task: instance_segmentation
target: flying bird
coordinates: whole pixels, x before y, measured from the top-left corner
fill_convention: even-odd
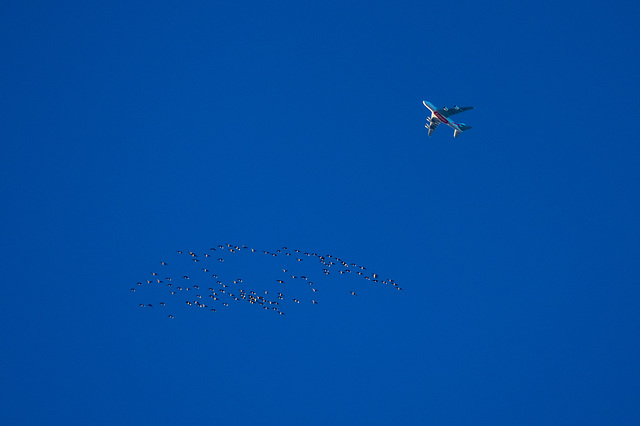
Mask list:
[[[320,264],[320,269],[311,265],[298,264],[298,270],[290,271],[287,267],[293,259],[287,259],[281,258],[268,261],[281,263],[280,268],[283,272],[291,274],[290,277],[294,280],[299,278],[308,282],[311,288],[314,293],[322,289],[324,291],[332,287],[324,288],[324,281],[320,282],[315,288],[311,279],[319,277],[313,275],[321,272],[327,276],[324,280],[342,280],[344,275],[354,272],[359,276],[375,283],[391,284],[398,290],[403,290],[393,280],[389,279],[382,280],[377,273],[364,274],[365,267],[354,263],[350,263],[336,256],[329,254],[322,255],[312,252],[303,252],[297,249],[291,250],[285,247],[273,251],[257,250],[254,248],[250,248],[245,245],[237,245],[227,244],[226,247],[222,245],[218,245],[219,248],[228,248],[229,252],[238,254],[240,250],[249,249],[253,252],[261,252],[267,255],[271,258],[283,253],[289,256],[293,254],[296,261],[300,262],[304,259],[295,255],[297,252],[306,256],[313,256],[317,258]],[[260,283],[249,281],[244,284],[242,279],[238,278],[228,281],[224,277],[224,282],[218,279],[216,283],[223,287],[219,289],[220,296],[228,301],[219,301],[226,307],[234,304],[223,296],[226,294],[235,301],[244,301],[261,306],[266,310],[274,310],[283,316],[285,313],[279,310],[279,303],[286,305],[288,300],[294,303],[301,303],[301,299],[297,298],[302,294],[295,294],[296,291],[303,291],[296,287],[295,283],[290,285],[292,294],[288,294],[286,299],[282,293],[276,293],[275,288],[274,281],[279,284],[283,284],[286,282],[280,278],[273,281],[269,280],[269,276],[265,276],[266,281],[261,289]],[[228,283],[233,287],[242,283],[246,290],[238,288],[235,295],[230,292],[225,292],[224,288],[229,287]],[[207,306],[200,302],[202,296],[197,293],[195,301],[184,301],[189,305],[195,305],[201,307]],[[215,301],[218,301],[217,292],[218,288],[210,287],[208,296]],[[157,278],[158,272],[151,272],[154,280],[145,280],[149,285],[156,282],[163,283],[163,280]],[[167,303],[156,300],[154,304],[168,308],[175,302],[172,298]],[[189,251],[190,258],[195,262],[202,261],[207,262],[209,260],[199,259],[195,251]],[[146,286],[138,289],[140,293],[150,292],[154,291],[155,286]],[[169,259],[164,259],[158,262],[163,266],[167,266],[166,270],[170,270],[169,264],[175,264]],[[328,277],[331,267],[338,265],[338,273],[331,274],[333,277]],[[199,280],[206,280],[206,277],[217,279],[218,275],[214,274],[212,275],[208,274]],[[167,286],[171,287],[171,276],[166,277]],[[190,287],[175,287],[176,290],[184,290],[188,291]],[[153,307],[153,304],[140,304],[139,307]],[[211,272],[208,267],[199,268],[204,272]],[[202,258],[210,258],[210,254],[204,253]],[[259,290],[260,294],[264,293],[264,296],[258,296],[254,290]],[[349,294],[356,296],[359,294],[353,291],[349,291]],[[317,300],[311,299],[312,304],[319,304]],[[183,275],[183,279],[190,279],[190,275]],[[193,285],[191,289],[199,289],[199,285]],[[177,250],[179,254],[187,253],[187,251]],[[225,274],[221,276],[226,277],[229,272],[221,270]],[[233,264],[220,268],[227,268],[235,266]],[[225,258],[219,258],[218,261],[224,262]],[[137,288],[131,288],[130,291],[135,292]],[[170,294],[174,295],[176,291],[170,291]],[[137,285],[142,286],[142,282],[137,282]],[[215,251],[214,246],[209,249]],[[190,272],[198,274],[191,269]],[[173,314],[169,316],[173,319]],[[292,299],[291,296],[297,297]]]

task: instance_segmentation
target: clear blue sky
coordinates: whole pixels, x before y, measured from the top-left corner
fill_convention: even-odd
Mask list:
[[[254,2],[68,2],[7,1],[0,12],[1,254],[3,277],[0,392],[0,424],[276,424],[280,425],[565,424],[640,424],[639,195],[639,3],[630,1],[506,2]],[[203,252],[225,242],[271,251],[283,247],[338,256],[396,280],[403,292],[337,277],[323,282],[318,305],[291,305],[283,317],[241,305],[213,314],[177,306],[173,321],[159,307],[140,309],[137,303],[157,303],[159,295],[128,290],[160,267],[159,260],[177,259],[176,249]],[[474,127],[454,140],[452,129],[442,126],[428,138],[422,99],[440,106],[472,105],[476,108],[455,118]],[[247,258],[225,264],[226,273],[271,286],[280,265]],[[304,272],[316,278],[319,266],[305,263]],[[358,285],[358,298],[345,291]]]

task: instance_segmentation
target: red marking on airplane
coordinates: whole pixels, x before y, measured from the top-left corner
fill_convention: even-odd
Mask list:
[[[442,115],[442,114],[437,111],[435,111],[434,114],[442,123],[447,124],[449,123],[447,119],[443,116]]]

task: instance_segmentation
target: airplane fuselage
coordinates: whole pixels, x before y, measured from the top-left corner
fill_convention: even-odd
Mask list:
[[[445,117],[439,112],[437,107],[426,100],[424,103],[431,112],[431,120],[429,121],[432,121],[434,117],[440,122],[447,125],[455,130],[461,131],[460,130],[460,129],[456,123],[452,121],[449,120]]]
[[[472,128],[463,123],[457,123],[447,118],[447,117],[473,108],[474,107],[465,107],[459,108],[456,106],[450,109],[445,107],[440,109],[428,101],[423,101],[424,106],[428,108],[431,112],[431,115],[425,127],[429,130],[428,134],[430,137],[436,127],[441,123],[445,124],[454,130],[454,137],[456,137],[464,131]]]

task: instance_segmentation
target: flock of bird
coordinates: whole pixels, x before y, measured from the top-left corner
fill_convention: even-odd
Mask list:
[[[307,275],[298,275],[290,269],[281,268],[282,275],[273,281],[273,285],[277,287],[277,291],[249,289],[242,278],[222,279],[217,270],[229,255],[235,255],[240,252],[250,252],[272,257],[285,256],[289,262],[315,261],[319,263],[322,275],[348,275],[357,276],[374,284],[380,284],[399,290],[403,290],[393,279],[380,277],[377,273],[369,273],[365,267],[331,255],[322,255],[283,247],[273,252],[251,248],[244,245],[221,244],[211,248],[205,253],[177,250],[178,255],[184,257],[198,265],[197,274],[172,276],[168,269],[169,263],[160,260],[159,270],[146,279],[138,282],[129,290],[133,293],[151,287],[155,289],[164,288],[166,299],[157,303],[139,303],[139,307],[168,309],[166,302],[179,300],[184,306],[203,309],[213,312],[229,307],[230,303],[238,302],[247,303],[280,315],[285,315],[284,309],[290,303],[315,305],[319,303],[315,295],[319,290],[317,285]],[[290,283],[302,283],[307,287],[311,297],[307,298],[290,294]],[[352,289],[346,289],[345,293],[355,296],[359,295]],[[202,279],[208,279],[210,283],[200,286]],[[166,311],[168,318],[174,319],[174,314]]]

